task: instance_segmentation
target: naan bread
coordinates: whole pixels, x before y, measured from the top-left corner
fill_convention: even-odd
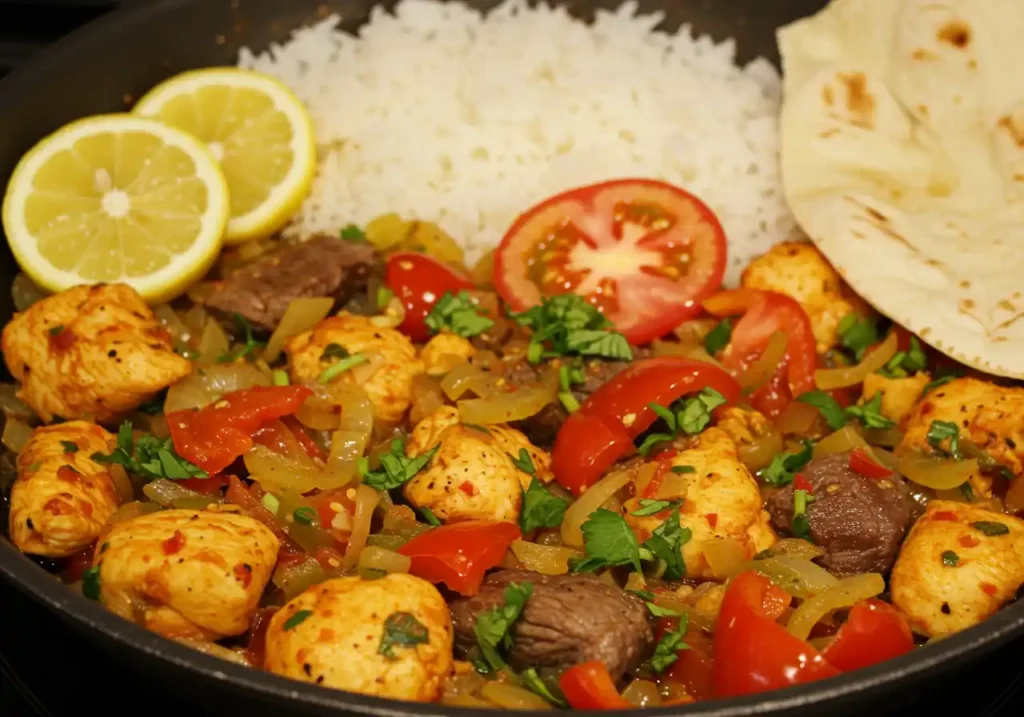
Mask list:
[[[785,194],[800,225],[855,290],[879,309],[938,349],[971,366],[997,375],[1024,378],[1024,161],[1024,0],[834,0],[826,10],[781,29],[778,36],[784,71],[784,101],[781,121],[782,167]]]

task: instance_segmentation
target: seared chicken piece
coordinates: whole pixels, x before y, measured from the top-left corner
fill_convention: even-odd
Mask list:
[[[923,516],[917,521],[903,545],[891,575],[890,590],[893,604],[907,616],[914,627],[928,636],[947,635],[980,623],[1013,598],[1024,581],[1024,520],[958,502],[936,500],[929,503]]]
[[[731,539],[742,547],[745,557],[749,558],[774,544],[776,537],[770,525],[770,517],[762,507],[761,494],[755,479],[739,459],[736,445],[726,432],[718,427],[712,427],[697,436],[689,448],[682,450],[671,460],[672,466],[693,468],[687,472],[664,472],[654,493],[648,485],[640,495],[625,502],[622,509],[624,517],[642,543],[669,517],[669,510],[650,516],[633,516],[634,512],[641,508],[640,499],[647,498],[682,502],[680,508],[680,525],[692,531],[692,537],[682,548],[688,578],[714,578],[704,554],[705,547],[717,539]]]
[[[752,449],[754,445],[771,434],[773,427],[770,420],[759,412],[753,409],[745,409],[737,407],[727,407],[722,409],[716,425],[730,437],[739,451]],[[770,456],[764,460],[770,462]],[[778,447],[781,451],[781,442]]]
[[[261,523],[248,516],[230,512],[183,510],[165,510],[137,517],[114,525],[97,548],[93,561],[99,568],[100,600],[113,612],[168,637],[211,641],[245,632],[258,606],[260,598],[275,566],[279,545],[277,537]]]
[[[742,287],[785,294],[799,302],[808,315],[817,344],[817,353],[824,353],[839,343],[837,328],[842,319],[855,311],[855,306],[842,294],[842,281],[839,275],[810,241],[789,241],[774,246],[766,253],[749,264],[741,276]]]
[[[94,453],[110,454],[116,445],[115,437],[98,425],[82,421],[72,422],[37,428],[17,458],[17,477],[12,487],[10,498],[9,532],[12,541],[22,552],[51,557],[66,557],[88,546],[96,539],[107,520],[117,509],[121,500],[106,467],[91,459]]]
[[[442,333],[432,337],[421,350],[420,356],[427,374],[433,376],[439,376],[448,373],[451,369],[467,360],[476,354],[476,349],[469,340],[452,333]]]
[[[429,464],[404,486],[405,498],[417,508],[428,508],[441,520],[446,522],[470,519],[517,521],[520,513],[522,493],[530,484],[533,476],[516,465],[522,450],[526,451],[538,479],[546,483],[552,480],[549,455],[529,442],[521,432],[503,425],[471,426],[461,424],[457,408],[444,406],[417,424],[406,447],[407,456],[414,457],[439,447]]]
[[[370,361],[340,374],[332,381],[343,381],[363,387],[373,404],[375,419],[385,423],[394,424],[399,422],[410,405],[414,377],[423,372],[423,364],[417,356],[415,348],[409,339],[395,329],[376,326],[372,317],[357,316],[343,312],[338,316],[325,319],[312,330],[299,334],[288,341],[286,346],[292,378],[297,382],[316,379],[345,356],[363,355]]]
[[[1024,471],[1024,423],[1020,418],[1024,413],[1024,389],[1000,386],[973,378],[960,378],[932,390],[919,401],[907,417],[904,437],[897,449],[898,453],[918,451],[926,454],[935,453],[936,449],[927,439],[934,422],[954,423],[959,429],[959,442],[968,440],[994,462],[1007,468],[1018,478]],[[986,497],[991,496],[991,478],[978,472],[969,480],[975,492]],[[947,438],[938,444],[943,451],[951,450],[950,442]]]
[[[881,391],[881,411],[882,415],[900,426],[911,412],[914,406],[922,396],[923,389],[931,380],[931,376],[926,372],[919,372],[914,375],[901,378],[889,378],[878,373],[871,373],[865,379],[862,385],[862,393],[861,404],[868,402]]]
[[[425,580],[406,574],[392,574],[372,581],[351,577],[333,579],[312,587],[292,600],[273,616],[267,631],[265,668],[271,672],[298,680],[358,693],[403,700],[429,702],[436,699],[453,666],[452,648],[453,636],[448,606],[436,588]]]
[[[8,368],[21,385],[17,395],[47,423],[58,416],[64,419],[88,419],[107,422],[151,399],[156,393],[189,374],[193,368],[191,362],[173,352],[170,336],[135,290],[124,284],[101,285],[75,287],[37,302],[24,312],[16,314],[4,329],[0,342]]]

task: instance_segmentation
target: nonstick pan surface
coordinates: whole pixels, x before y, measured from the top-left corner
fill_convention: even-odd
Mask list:
[[[0,82],[0,178],[4,183],[21,155],[39,139],[69,121],[87,115],[125,109],[147,89],[179,71],[207,66],[234,64],[240,46],[261,49],[286,38],[292,28],[336,11],[352,30],[367,20],[371,4],[366,0],[152,0],[112,14],[73,34]],[[382,700],[303,684],[222,661],[164,639],[118,617],[67,589],[46,571],[0,537],[0,577],[46,607],[129,669],[144,672],[206,712],[228,710],[249,714],[318,715],[348,713],[397,716],[463,714],[469,717],[486,712]],[[707,717],[828,714],[835,717],[896,709],[902,699],[928,689],[956,669],[1024,632],[1024,604],[1016,603],[977,627],[893,661],[820,683],[740,699],[645,711],[650,716],[681,714]],[[669,30],[686,23],[719,39],[735,36],[741,61],[761,55],[777,63],[775,28],[821,9],[821,0],[681,0],[669,3],[640,0],[642,11],[663,10]],[[586,19],[597,7],[612,8],[615,0],[571,0],[566,4],[572,13]],[[18,269],[1,242],[0,286],[9,286]],[[9,291],[0,291],[0,322],[9,319],[13,310]],[[494,2],[470,2],[486,9]],[[0,510],[0,523],[6,522],[6,510]],[[9,612],[2,619],[17,620]]]

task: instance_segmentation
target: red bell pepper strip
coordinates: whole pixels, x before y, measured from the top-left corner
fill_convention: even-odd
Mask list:
[[[860,448],[856,448],[851,451],[849,459],[849,466],[852,471],[862,476],[873,479],[880,479],[888,477],[892,475],[892,471],[886,467],[879,464],[870,457]]]
[[[487,570],[493,568],[502,561],[512,541],[521,538],[520,528],[512,522],[481,520],[470,520],[437,527],[414,538],[400,548],[398,552],[412,559],[410,573],[434,583],[444,582],[451,589],[462,595],[469,596],[476,594]]]
[[[734,369],[744,369],[763,352],[772,334],[780,330],[787,336],[787,349],[778,371],[770,382],[756,391],[751,397],[751,404],[760,411],[773,418],[780,414],[792,399],[804,393],[815,389],[814,374],[817,362],[816,343],[809,318],[798,302],[784,294],[750,289],[739,289],[718,293],[704,300],[703,305],[706,311],[718,317],[743,315],[732,330],[730,343],[723,358],[726,365]]]
[[[666,407],[686,394],[710,387],[722,395],[729,404],[739,400],[741,392],[739,384],[725,371],[709,363],[674,357],[658,357],[635,362],[600,387],[585,400],[579,409],[568,417],[557,434],[552,456],[552,468],[558,482],[578,496],[601,477],[614,462],[635,450],[633,441],[654,423],[657,416],[648,406],[652,402]]]
[[[602,661],[591,661],[574,666],[563,673],[559,680],[559,685],[566,699],[573,709],[588,710],[632,709],[634,706],[622,697],[617,690],[608,670]]]
[[[173,412],[167,415],[171,438],[178,454],[212,475],[222,471],[254,445],[252,434],[265,422],[294,413],[313,392],[301,385],[267,387],[259,386],[230,393],[220,400],[197,411],[186,410]]]
[[[839,674],[839,670],[830,664],[807,642],[794,636],[775,621],[790,603],[790,596],[758,573],[746,572],[736,576],[726,591],[717,620],[714,639],[713,679],[716,697],[729,697],[750,694],[818,680]]]
[[[176,483],[182,487],[204,495],[211,495],[218,492],[228,484],[228,479],[220,474],[206,478],[193,478],[182,480],[177,480]]]
[[[849,612],[848,619],[840,628],[835,638],[821,653],[823,658],[836,668],[845,672],[862,668],[905,654],[914,648],[914,639],[906,619],[889,604],[877,599],[869,599],[854,605]]]

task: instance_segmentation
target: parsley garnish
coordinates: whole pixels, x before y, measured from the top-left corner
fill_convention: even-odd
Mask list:
[[[176,453],[171,438],[159,439],[151,435],[142,435],[136,441],[133,436],[132,423],[127,421],[121,425],[117,435],[116,449],[110,454],[93,453],[91,457],[95,462],[120,464],[128,471],[150,480],[164,478],[175,480],[209,477],[206,472],[183,458]]]
[[[441,521],[436,516],[432,510],[428,507],[423,507],[418,510],[425,522],[432,526],[437,527],[441,525]]]
[[[60,335],[63,331],[65,327],[62,325],[56,325],[47,330],[51,337],[56,337]]]
[[[633,353],[626,338],[613,330],[611,322],[581,296],[574,294],[564,294],[544,298],[541,304],[519,313],[513,313],[509,316],[520,325],[531,329],[532,333],[527,353],[530,363],[538,363],[545,359],[569,355],[592,356],[628,361],[633,359]]]
[[[627,591],[639,597],[645,601],[652,601],[655,599],[655,595],[649,591],[632,589],[628,589]]]
[[[958,427],[955,423],[947,421],[933,421],[930,425],[926,438],[929,444],[934,448],[950,455],[957,460],[962,460],[962,455],[960,450],[959,437],[959,431]],[[942,442],[948,439],[949,443],[948,452],[942,448]]]
[[[678,628],[665,634],[657,645],[650,661],[651,667],[655,672],[660,673],[675,663],[678,658],[678,651],[690,649],[684,641],[685,634],[688,628],[688,619],[685,614],[680,616]]]
[[[504,593],[504,604],[479,615],[474,626],[474,634],[481,653],[490,669],[496,671],[503,669],[506,665],[501,652],[512,647],[510,630],[522,612],[533,591],[532,583],[526,582],[519,584],[512,582],[507,587]]]
[[[393,439],[390,452],[380,455],[381,468],[372,471],[368,470],[368,462],[365,457],[359,460],[359,471],[363,478],[363,483],[378,490],[390,490],[401,486],[410,480],[429,463],[440,448],[440,444],[414,458],[408,458],[405,453],[405,441],[402,437]]]
[[[670,469],[672,473],[683,474],[695,473],[696,469],[692,466],[688,465],[675,465]]]
[[[305,525],[312,525],[318,518],[316,510],[308,506],[302,506],[294,510],[293,515],[294,520],[299,523]]]
[[[100,567],[97,565],[90,567],[83,572],[82,577],[82,592],[85,597],[91,600],[100,600],[101,584]]]
[[[922,397],[936,388],[940,387],[960,377],[962,372],[958,371],[954,371],[954,372],[937,378],[934,380],[926,384],[922,390]]]
[[[483,333],[494,326],[494,321],[490,318],[481,315],[472,301],[468,291],[463,290],[455,294],[447,292],[438,300],[424,320],[426,325],[433,333],[440,333],[443,329],[447,329],[452,333],[467,338]]]
[[[959,563],[959,556],[955,552],[947,550],[941,554],[942,564],[946,567],[956,567]]]
[[[843,409],[833,397],[824,391],[815,390],[804,393],[797,397],[798,401],[818,409],[828,426],[833,430],[839,430],[847,424],[847,416]]]
[[[794,491],[794,512],[791,530],[794,537],[810,540],[810,530],[809,519],[806,512],[808,504],[816,499],[805,490],[799,489]]]
[[[718,352],[722,350],[727,346],[731,339],[732,329],[732,318],[726,318],[718,324],[705,336],[704,343],[705,349],[710,356],[715,356]]]
[[[384,309],[390,302],[394,296],[394,292],[389,287],[381,285],[377,288],[376,295],[376,303],[378,310]]]
[[[876,323],[873,319],[861,318],[855,314],[849,314],[840,321],[837,327],[837,331],[841,344],[853,353],[859,362],[868,348],[879,341],[879,337]]]
[[[860,405],[851,405],[846,410],[847,415],[857,419],[868,429],[887,429],[896,426],[894,422],[881,414],[882,392],[878,390],[868,402]]]
[[[547,490],[541,481],[533,477],[527,490],[523,492],[522,501],[522,508],[519,521],[521,530],[525,533],[537,528],[556,527],[560,525],[569,502],[564,499],[556,496]]]
[[[347,241],[357,242],[362,243],[367,241],[367,238],[363,230],[355,224],[349,224],[340,230],[340,237]]]
[[[394,647],[412,647],[416,645],[429,643],[429,631],[411,612],[398,611],[390,614],[385,620],[383,630],[377,652],[390,660],[398,659],[394,652]]]
[[[648,407],[663,420],[670,433],[655,433],[647,436],[637,450],[645,457],[657,443],[673,440],[678,434],[695,435],[704,430],[711,421],[711,412],[716,408],[726,403],[726,399],[713,388],[705,387],[698,395],[690,397],[674,404],[672,408],[667,408],[656,403],[649,403]]]
[[[761,470],[759,475],[767,484],[775,486],[783,486],[793,482],[796,472],[805,466],[811,459],[813,455],[813,447],[809,441],[804,441],[802,450],[775,454],[769,466]]]
[[[663,523],[653,531],[652,535],[643,545],[653,556],[666,565],[664,578],[668,580],[682,579],[686,574],[686,566],[681,553],[682,546],[689,542],[692,536],[692,531],[688,528],[681,527],[679,507],[677,506]]]
[[[624,519],[618,514],[603,508],[597,508],[581,526],[586,557],[571,564],[571,572],[592,572],[600,568],[629,564],[638,572],[642,572],[640,560],[640,549],[635,535]]]
[[[529,452],[526,448],[521,448],[519,454],[518,458],[509,454],[507,454],[512,461],[516,468],[531,476],[536,476],[536,470]]]
[[[979,521],[969,524],[987,536],[994,537],[1008,534],[1010,531],[1007,525],[999,522],[989,521]]]
[[[974,493],[973,488],[969,482],[964,482],[959,488],[961,494],[966,501],[970,503],[974,501]]]
[[[467,428],[483,433],[489,436],[492,435],[491,431],[486,427],[482,425],[470,423],[463,423],[462,425]]]
[[[562,708],[568,708],[569,705],[560,692],[556,693],[557,688],[553,688],[549,683],[539,676],[535,668],[530,667],[525,670],[521,673],[521,680],[524,686],[531,691],[540,696],[555,706]]]
[[[654,515],[677,505],[682,501],[673,501],[646,499],[639,499],[640,509],[630,514],[637,517],[644,517]]]
[[[342,345],[333,342],[326,345],[320,357],[320,362],[332,361],[347,358],[351,355]]]
[[[78,452],[79,448],[76,442],[70,441],[64,441],[60,441],[65,454],[73,454]]]
[[[298,626],[307,619],[312,616],[313,612],[312,610],[299,610],[286,620],[283,626],[283,631],[288,631]]]
[[[652,616],[662,618],[670,618],[679,617],[682,615],[677,611],[659,606],[650,601],[646,601],[645,604]]]
[[[317,378],[318,383],[323,384],[329,383],[342,374],[368,361],[365,355],[357,353],[349,356],[338,361],[322,371]]]
[[[223,354],[216,359],[218,363],[229,363],[241,358],[246,358],[253,354],[256,350],[265,346],[265,342],[258,341],[254,338],[252,328],[245,318],[236,312],[233,316],[238,326],[244,335],[244,345],[235,351]]]
[[[142,413],[149,415],[158,415],[163,412],[165,396],[161,394],[158,394],[148,401],[140,405],[137,410]]]
[[[906,351],[899,351],[879,370],[880,374],[890,378],[904,378],[927,368],[927,358],[917,338],[912,336],[910,349]]]

